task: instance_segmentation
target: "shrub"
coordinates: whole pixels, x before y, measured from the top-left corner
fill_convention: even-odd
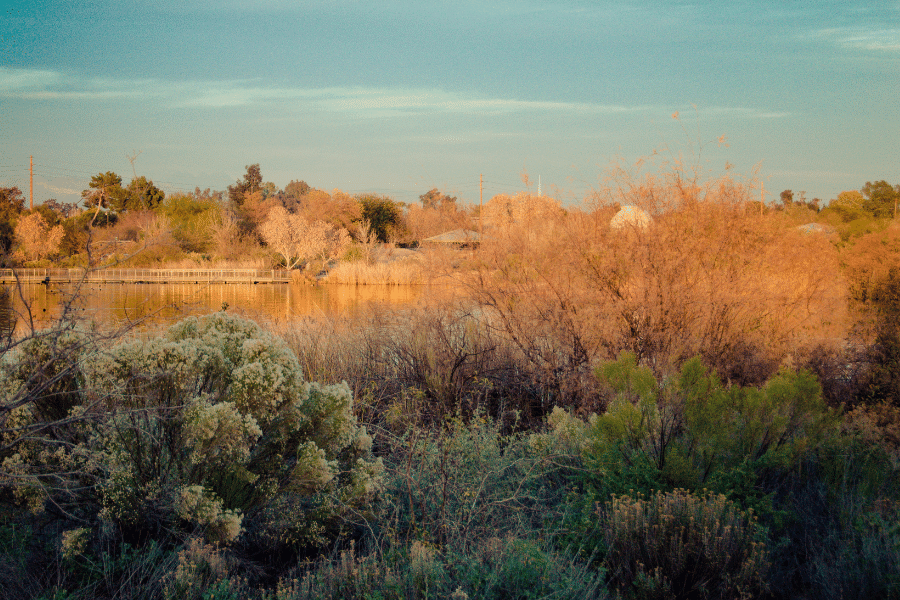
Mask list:
[[[414,429],[405,436],[396,440],[387,469],[384,522],[393,524],[395,534],[404,539],[419,537],[443,547],[467,548],[495,535],[498,529],[513,532],[529,531],[544,524],[547,514],[560,506],[562,494],[550,484],[555,468],[548,455],[536,450],[519,435],[501,436],[498,424],[477,414],[468,423],[459,418],[446,420],[444,432],[435,433]]]
[[[607,387],[610,399],[607,411],[592,420],[587,449],[589,462],[606,475],[623,478],[621,488],[606,486],[609,491],[621,493],[631,487],[645,491],[662,487],[714,485],[717,480],[746,465],[786,469],[790,468],[837,431],[837,416],[823,402],[819,384],[810,373],[783,370],[761,387],[726,386],[697,359],[684,362],[678,376],[657,381],[648,367],[638,367],[634,355],[623,353],[618,360],[602,364],[597,373]]]
[[[433,545],[415,541],[406,546],[389,548],[379,555],[358,556],[354,548],[343,551],[336,560],[322,560],[298,576],[280,581],[271,600],[300,600],[326,598],[358,598],[392,600],[410,600],[434,598],[499,600],[553,598],[596,600],[608,597],[603,581],[603,572],[592,571],[584,563],[556,550],[546,541],[509,536],[505,538],[492,537],[481,544],[470,548],[441,551]]]
[[[7,422],[4,484],[39,512],[48,501],[97,525],[113,525],[132,538],[197,535],[211,542],[295,548],[322,544],[337,534],[341,514],[365,506],[380,485],[382,462],[371,457],[371,437],[357,423],[352,411],[352,395],[346,384],[321,385],[304,381],[298,361],[283,342],[251,322],[221,312],[176,323],[163,335],[121,341],[111,347],[84,352],[85,344],[60,335],[58,343],[72,350],[51,353],[41,350],[48,342],[39,337],[6,354],[0,376],[1,402],[14,418],[13,428]],[[36,370],[45,375],[46,383],[29,373]],[[8,439],[23,429],[31,435]],[[55,412],[47,413],[50,400]]]
[[[725,176],[704,181],[695,170],[693,177],[680,165],[660,165],[661,172],[638,177],[621,170],[613,174],[611,183],[597,192],[597,204],[590,213],[574,210],[542,220],[539,227],[495,227],[479,251],[479,268],[473,288],[482,304],[508,338],[522,349],[535,371],[558,377],[589,367],[597,359],[610,359],[627,350],[657,375],[669,375],[673,366],[698,354],[722,376],[742,384],[758,385],[774,374],[799,339],[828,338],[844,308],[836,252],[825,236],[804,235],[774,216],[765,216],[752,209],[752,184]],[[611,228],[611,210],[618,205],[634,205],[652,215],[652,226]]]
[[[670,492],[657,492],[649,497],[616,496],[597,513],[602,520],[607,548],[605,563],[609,569],[611,583],[620,590],[645,598],[723,598],[758,594],[765,589],[767,558],[765,546],[756,540],[752,514],[746,516],[722,495],[708,494],[696,497],[683,489]]]

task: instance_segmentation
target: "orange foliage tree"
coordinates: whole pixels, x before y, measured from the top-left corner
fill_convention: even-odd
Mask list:
[[[36,211],[20,218],[15,227],[15,237],[19,246],[18,255],[26,260],[39,260],[53,255],[57,253],[65,233],[62,224],[51,228],[41,214]]]

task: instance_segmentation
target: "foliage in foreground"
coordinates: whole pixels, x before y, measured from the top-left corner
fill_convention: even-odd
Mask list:
[[[489,417],[477,404],[410,402],[402,415],[395,406],[377,408],[378,397],[366,397],[363,414],[378,416],[374,439],[356,423],[348,386],[308,384],[286,343],[249,322],[221,313],[176,324],[164,334],[99,346],[90,335],[68,330],[29,339],[3,357],[3,488],[0,492],[0,597],[291,598],[728,598],[740,596],[897,597],[900,562],[897,469],[860,412],[843,417],[824,403],[819,385],[810,373],[784,370],[760,387],[727,385],[697,359],[685,362],[675,376],[659,377],[627,353],[598,367],[596,378],[605,411],[584,417],[557,407],[540,428]],[[464,347],[461,355],[482,356],[481,347]],[[419,359],[439,363],[434,346]],[[429,379],[404,378],[413,387]]]
[[[200,543],[234,547],[262,558],[285,551],[291,554],[327,543],[344,527],[338,517],[349,510],[365,510],[381,481],[383,465],[371,456],[371,437],[357,423],[352,411],[352,395],[346,385],[323,386],[304,381],[296,358],[281,341],[252,322],[221,313],[184,320],[156,338],[125,340],[109,348],[93,347],[85,334],[72,330],[36,336],[6,354],[2,363],[3,417],[2,475],[5,499],[62,529],[57,542],[68,557],[97,551],[113,540],[142,544],[155,540],[170,545],[196,538]]]

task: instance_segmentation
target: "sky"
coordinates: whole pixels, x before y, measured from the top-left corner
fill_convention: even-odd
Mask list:
[[[495,194],[538,189],[572,205],[603,184],[613,165],[633,166],[649,155],[668,163],[680,159],[699,168],[704,177],[759,178],[770,202],[785,188],[827,201],[870,180],[900,184],[900,0],[719,0],[715,1],[495,0],[152,0],[70,0],[66,1],[2,0],[0,39],[0,186],[16,185],[28,196],[30,156],[34,162],[34,201],[78,201],[93,174],[114,170],[127,182],[136,174],[148,177],[165,191],[222,190],[244,175],[246,165],[260,163],[263,178],[281,188],[294,179],[320,189],[383,194],[408,203],[434,187],[472,204],[479,201],[479,176],[483,176],[485,201]]]

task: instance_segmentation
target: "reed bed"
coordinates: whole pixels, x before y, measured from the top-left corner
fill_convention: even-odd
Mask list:
[[[348,262],[340,263],[332,269],[323,280],[329,283],[335,283],[355,285],[407,285],[423,283],[424,278],[422,266],[418,260],[412,259],[403,259],[391,262],[380,262],[369,264],[364,261]]]

